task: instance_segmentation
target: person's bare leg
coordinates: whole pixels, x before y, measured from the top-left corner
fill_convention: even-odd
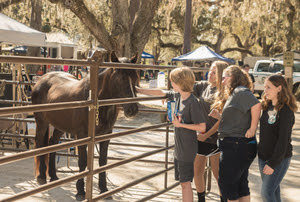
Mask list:
[[[242,197],[237,200],[228,200],[228,202],[250,202],[250,195]]]
[[[207,158],[205,156],[197,155],[196,156],[194,162],[194,181],[196,189],[198,193],[205,192],[205,182],[204,175],[206,164]]]
[[[239,202],[250,202],[250,195],[246,196],[239,198]]]
[[[220,153],[217,154],[209,157],[211,166],[211,169],[216,180],[218,183],[219,171],[219,163]]]
[[[191,182],[182,182],[184,183],[179,183],[181,184],[182,192],[182,201],[185,202],[193,202],[193,194],[192,189]]]

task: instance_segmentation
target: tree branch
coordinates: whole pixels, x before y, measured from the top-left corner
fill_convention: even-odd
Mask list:
[[[241,48],[244,47],[241,41],[241,40],[238,35],[237,35],[233,33],[232,34],[232,35],[234,38],[237,44],[237,46]]]
[[[216,5],[220,6],[220,4],[222,1],[223,0],[211,1],[205,0],[201,0],[202,3],[209,6]]]
[[[214,47],[216,45],[211,43],[212,42],[200,40],[196,39],[195,42],[195,43],[202,44],[206,45],[210,47]]]
[[[103,22],[99,22],[94,14],[88,10],[83,0],[49,0],[50,2],[55,3],[62,3],[62,5],[66,8],[71,10],[81,21],[89,30],[93,36],[97,39],[106,50],[111,51],[113,46],[114,41],[106,29]]]
[[[0,11],[1,11],[9,6],[14,5],[12,4],[17,4],[26,0],[8,0],[0,2]]]
[[[243,48],[237,47],[233,48],[227,48],[221,51],[220,53],[223,54],[228,53],[226,52],[238,51],[242,53],[246,53],[251,55],[251,56],[255,55],[249,50],[247,50]]]
[[[142,52],[145,45],[148,41],[149,37],[151,33],[151,26],[153,21],[154,15],[155,15],[157,10],[158,10],[159,0],[154,0],[150,1],[141,1],[140,9],[139,9],[133,22],[131,36],[130,35],[131,41],[131,51],[133,52],[137,52],[141,53]],[[139,41],[139,44],[134,42]]]

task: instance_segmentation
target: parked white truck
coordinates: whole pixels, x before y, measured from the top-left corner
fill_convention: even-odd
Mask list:
[[[254,90],[254,92],[259,94],[260,95],[260,97],[264,90],[264,82],[267,77],[273,74],[280,72],[284,74],[284,70],[283,61],[281,60],[271,59],[269,60],[258,60],[255,65],[252,71],[250,69],[249,73],[253,75],[255,79]],[[295,93],[300,83],[300,61],[294,61],[293,71],[293,93]]]

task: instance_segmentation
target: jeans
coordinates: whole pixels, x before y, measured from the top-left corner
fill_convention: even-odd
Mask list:
[[[281,202],[280,191],[280,184],[287,171],[290,164],[291,158],[285,158],[280,164],[276,166],[272,175],[265,175],[263,172],[264,167],[267,163],[268,162],[260,159],[258,160],[260,172],[262,180],[262,185],[261,192],[262,198],[264,202]]]

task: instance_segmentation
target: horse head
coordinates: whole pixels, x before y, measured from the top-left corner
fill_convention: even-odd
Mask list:
[[[99,96],[105,99],[110,98],[125,98],[136,97],[136,90],[135,86],[137,86],[139,81],[139,77],[136,70],[130,69],[119,69],[109,68],[105,70],[100,70],[101,72],[100,74],[103,79],[101,83],[103,84],[102,89],[100,92]],[[126,117],[130,117],[135,116],[138,112],[138,107],[137,103],[130,103],[128,104],[123,104],[124,113]],[[126,58],[117,58],[114,52],[112,52],[111,57],[111,62],[128,63],[136,63],[138,55],[137,54],[130,59]]]

